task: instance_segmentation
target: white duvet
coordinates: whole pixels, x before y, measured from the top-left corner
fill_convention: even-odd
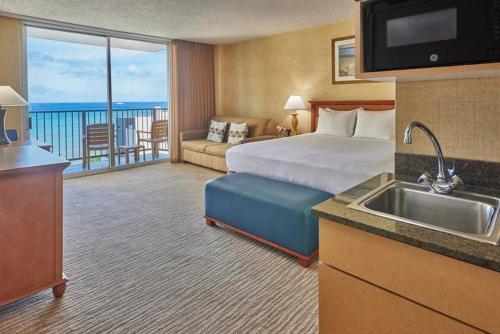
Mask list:
[[[336,194],[340,193],[382,172],[394,172],[394,156],[395,148],[394,141],[345,137],[339,137],[317,134],[304,134],[285,138],[238,145],[228,150],[226,154],[227,166],[231,172],[244,172],[307,186]]]

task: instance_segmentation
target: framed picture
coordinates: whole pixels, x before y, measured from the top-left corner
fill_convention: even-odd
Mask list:
[[[355,41],[354,36],[349,36],[332,40],[332,65],[333,71],[332,80],[332,84],[361,83],[370,81],[355,79]]]

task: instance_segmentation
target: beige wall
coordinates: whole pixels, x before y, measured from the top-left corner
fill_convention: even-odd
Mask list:
[[[331,39],[352,35],[354,31],[352,20],[340,23],[312,28],[239,43],[216,46],[216,91],[217,113],[272,118],[290,127],[290,117],[282,109],[289,95],[301,95],[305,101],[312,100],[384,99],[394,99],[395,93],[394,83],[372,83],[332,85],[332,70]],[[309,131],[310,123],[310,112],[304,111],[299,114],[299,131],[304,132]]]
[[[404,128],[409,121],[418,120],[428,125],[436,134],[441,143],[445,156],[500,162],[500,105],[500,78],[487,78],[414,82],[353,84],[331,85],[331,39],[353,34],[353,25],[351,21],[272,36],[240,43],[216,46],[216,91],[217,113],[273,118],[290,127],[289,116],[281,109],[289,95],[301,95],[306,100],[385,99],[393,99],[396,93],[397,152],[424,154],[435,154],[431,142],[416,130],[413,145],[403,145],[402,140]],[[309,131],[309,112],[301,112],[299,120],[299,131]]]
[[[434,150],[429,140],[419,133],[415,137],[412,145],[406,145],[402,142],[404,128],[411,120],[418,120],[429,126],[436,135],[441,144],[445,156],[459,158],[500,162],[500,78],[480,78],[476,79],[468,79],[433,81],[407,82],[397,83],[396,88],[397,114],[397,151],[406,153],[427,154],[434,154]]]
[[[22,49],[22,25],[20,21],[15,19],[0,17],[0,85],[4,86],[6,85],[10,86],[23,96],[23,82],[22,67],[23,62]],[[24,108],[15,108],[9,107],[7,115],[6,124],[6,128],[16,128],[22,136],[23,130]]]

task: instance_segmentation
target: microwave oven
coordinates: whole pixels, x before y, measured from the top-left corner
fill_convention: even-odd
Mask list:
[[[500,0],[368,0],[361,3],[361,14],[363,37],[363,65],[366,72],[471,64],[494,62],[500,61]]]

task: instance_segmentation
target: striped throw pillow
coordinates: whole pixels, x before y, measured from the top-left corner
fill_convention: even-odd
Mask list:
[[[207,140],[212,141],[219,143],[223,142],[225,137],[227,125],[227,122],[219,122],[212,120],[210,126],[207,138]]]
[[[247,137],[248,133],[248,124],[246,123],[236,124],[238,123],[231,123],[230,126],[228,138],[228,143],[231,144],[239,144]]]

